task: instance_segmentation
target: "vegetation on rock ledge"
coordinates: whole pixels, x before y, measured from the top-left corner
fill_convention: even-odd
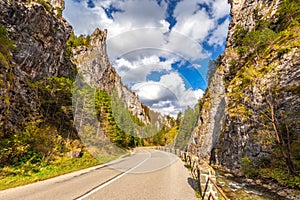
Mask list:
[[[233,120],[240,120],[240,123],[251,123],[253,127],[247,130],[248,134],[253,133],[253,139],[257,141],[264,148],[271,144],[273,150],[271,155],[272,159],[265,157],[261,157],[259,162],[253,162],[245,155],[242,160],[242,169],[245,175],[251,177],[255,177],[272,178],[276,180],[282,185],[293,187],[300,188],[300,167],[299,146],[300,138],[295,128],[299,122],[297,110],[285,108],[285,97],[292,86],[280,86],[279,79],[283,72],[278,67],[283,56],[300,47],[300,0],[284,0],[280,6],[277,20],[274,22],[263,20],[256,10],[253,11],[258,21],[256,26],[253,30],[249,31],[244,30],[240,25],[236,25],[236,31],[233,36],[235,43],[235,47],[234,51],[239,55],[239,60],[231,62],[230,69],[225,81],[228,88],[227,96],[229,104],[228,110]],[[260,95],[255,101],[251,95]],[[296,94],[297,86],[295,86],[292,93]]]

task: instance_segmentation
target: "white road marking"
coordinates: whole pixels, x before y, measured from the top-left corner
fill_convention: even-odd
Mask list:
[[[123,173],[122,173],[118,176],[103,184],[98,187],[95,188],[84,195],[79,197],[80,198],[76,198],[76,200],[82,200],[94,193],[109,185],[110,184],[119,179],[125,175],[129,173],[144,163],[151,157],[151,153],[147,151],[146,152],[148,153],[148,157],[144,160],[135,166],[136,167],[131,168]]]

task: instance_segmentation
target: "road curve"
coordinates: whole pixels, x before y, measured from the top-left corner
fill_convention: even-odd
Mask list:
[[[174,200],[190,200],[197,199],[194,191],[188,182],[189,172],[184,166],[183,162],[174,155],[169,153],[146,148],[137,148],[131,156],[119,159],[103,165],[72,173],[47,180],[11,189],[0,191],[0,200],[68,200],[66,199],[87,200],[91,199],[100,200]]]

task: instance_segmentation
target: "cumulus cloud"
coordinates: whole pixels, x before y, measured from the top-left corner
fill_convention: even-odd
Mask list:
[[[167,71],[171,71],[172,69],[171,64],[175,61],[171,58],[167,60],[161,61],[159,57],[156,55],[150,55],[152,56],[148,56],[141,58],[136,59],[138,60],[132,60],[130,61],[126,59],[126,56],[122,57],[118,59],[114,62],[114,65],[117,71],[120,75],[125,83],[128,82],[142,82],[147,80],[147,75],[154,71],[159,72]]]
[[[141,100],[151,106],[151,108],[166,114],[174,115],[176,113],[183,110],[188,106],[193,106],[204,92],[199,89],[199,85],[195,86],[195,81],[191,81],[190,87],[187,80],[183,80],[178,68],[185,66],[184,63],[188,62],[199,71],[206,72],[204,60],[208,60],[213,53],[211,50],[224,44],[227,34],[229,7],[227,0],[190,0],[172,1],[177,6],[171,11],[169,10],[171,1],[141,0],[92,0],[93,6],[88,6],[88,0],[65,0],[65,9],[62,14],[72,25],[76,34],[91,34],[96,27],[103,29],[108,29],[107,48],[108,54],[113,65],[122,78],[124,83],[132,87],[139,96]],[[210,49],[204,49],[202,43],[204,42],[212,47]],[[185,79],[189,77],[185,69]],[[156,80],[153,79],[153,74],[157,74]],[[173,22],[170,21],[169,18],[173,18]],[[194,73],[191,77],[195,77]]]
[[[177,21],[176,25],[174,26],[174,30],[175,30],[191,38],[200,42],[204,40],[208,35],[210,30],[214,27],[214,19],[210,18],[209,13],[203,8],[198,9],[198,5],[199,1],[195,0],[185,0],[187,1],[182,1],[178,3],[174,11],[174,15]]]
[[[137,29],[138,28],[130,30],[129,30],[112,37],[108,38],[107,42],[108,52],[109,57],[113,60],[114,60],[118,57],[123,56],[133,51],[141,50],[146,49],[153,49],[162,50],[162,47],[165,42],[165,37],[163,34],[163,29],[157,28],[141,28]]]
[[[220,19],[225,17],[228,16],[228,15],[230,11],[230,7],[228,3],[228,1],[220,0],[216,0],[211,2],[212,4],[212,11],[213,15],[216,19]]]
[[[104,26],[108,26],[111,24],[113,24],[113,20],[108,18],[105,12],[101,7],[89,8],[87,6],[87,2],[85,1],[80,1],[66,0],[65,3],[65,8],[66,8],[63,12],[64,17],[68,20],[69,23],[73,26],[75,34],[91,34],[97,27],[104,28]],[[99,23],[100,21],[103,26],[102,25],[101,27]]]
[[[120,12],[114,12],[111,14],[114,22],[108,28],[110,33],[107,37],[114,37],[125,32],[141,28],[161,28],[165,29],[166,23],[162,21],[164,17],[166,10],[166,5],[164,4],[158,5],[156,1],[150,0],[138,0],[114,1],[110,4],[106,2],[103,3],[101,0],[96,0],[94,5],[98,6],[104,10],[110,8],[112,5],[116,10],[120,10]],[[102,20],[97,23],[102,24]]]
[[[226,19],[222,24],[218,25],[218,26],[212,34],[208,41],[208,44],[214,46],[221,46],[224,42],[226,40],[227,34],[226,34],[228,30],[229,22],[230,22],[229,19]]]
[[[154,110],[154,111],[162,113],[164,115],[169,115],[175,118],[176,118],[177,115],[179,111],[181,111],[177,106],[173,105],[173,102],[171,101],[160,101],[156,103],[151,106],[152,110]]]
[[[150,81],[135,84],[131,89],[136,92],[139,96],[142,101],[147,103],[153,109],[164,114],[168,114],[176,116],[178,112],[185,110],[187,106],[193,107],[197,102],[199,98],[203,96],[203,91],[199,89],[197,90],[187,89],[187,88],[181,76],[176,72],[172,72],[162,76],[158,82]]]

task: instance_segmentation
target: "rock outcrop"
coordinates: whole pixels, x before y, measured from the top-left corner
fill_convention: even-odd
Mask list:
[[[0,22],[7,29],[9,38],[14,42],[16,48],[12,50],[12,57],[9,70],[1,67],[1,77],[3,84],[0,89],[1,96],[7,99],[1,98],[0,110],[0,132],[6,133],[11,131],[16,132],[22,131],[25,124],[41,115],[40,110],[40,102],[37,89],[30,86],[30,83],[36,82],[40,80],[54,76],[60,76],[69,77],[74,76],[75,72],[66,58],[66,42],[69,37],[72,28],[62,17],[55,15],[44,6],[36,2],[12,1],[0,0],[0,7],[1,13],[0,18]],[[50,4],[46,5],[53,9]]]
[[[275,161],[280,159],[284,163],[288,160],[292,160],[294,170],[300,170],[297,144],[299,141],[300,123],[300,102],[299,93],[300,77],[299,12],[281,8],[293,2],[299,8],[299,1],[285,1],[288,3],[278,0],[274,1],[254,0],[230,0],[232,18],[229,28],[225,51],[221,56],[221,62],[204,96],[202,109],[198,121],[198,125],[193,134],[189,147],[189,151],[208,160],[213,163],[236,174],[249,175],[245,164],[254,167],[264,169],[260,171],[258,169],[254,175],[271,176],[271,168],[280,163]],[[292,17],[288,18],[287,12]],[[292,169],[288,169],[291,174]]]
[[[26,159],[34,160],[34,158],[43,157],[47,159],[51,156],[58,156],[69,148],[63,144],[67,141],[79,139],[77,133],[72,121],[73,117],[72,112],[72,96],[71,89],[76,70],[70,61],[70,58],[66,50],[66,43],[69,38],[72,28],[62,17],[58,10],[63,9],[63,1],[56,1],[55,8],[51,5],[51,2],[43,1],[0,0],[0,25],[4,35],[4,41],[11,41],[15,47],[5,50],[9,52],[5,62],[0,62],[0,153],[0,166],[11,164],[18,165],[16,164],[24,163]],[[1,40],[0,49],[2,55],[3,40]],[[62,148],[56,149],[57,145]]]
[[[194,154],[200,156],[198,157],[209,159],[218,141],[221,132],[224,125],[225,103],[225,89],[223,79],[223,74],[219,71],[214,74],[212,78],[211,83],[203,98],[203,102],[202,107],[197,124],[198,124],[192,135],[192,142],[189,147],[190,151]]]
[[[35,3],[25,4],[20,1],[1,1],[0,8],[1,6],[1,15],[0,19],[2,24],[7,27],[10,37],[14,42],[17,48],[13,53],[13,60],[17,65],[18,68],[29,77],[36,80],[45,77],[64,75],[71,75],[70,66],[65,60],[65,56],[66,42],[72,29],[70,25],[60,17],[56,17],[50,12],[46,11],[45,6]]]
[[[106,40],[107,30],[102,30],[96,29],[90,37],[90,41],[88,46],[81,46],[73,50],[74,58],[74,62],[79,69],[79,73],[82,73],[86,82],[90,84],[95,86],[101,90],[104,89],[111,95],[115,89],[119,98],[123,101],[127,108],[131,111],[133,115],[137,116],[139,120],[145,124],[150,124],[150,119],[138,98],[136,94],[135,94],[122,84],[120,76],[116,72],[112,65],[110,63],[106,50]]]

